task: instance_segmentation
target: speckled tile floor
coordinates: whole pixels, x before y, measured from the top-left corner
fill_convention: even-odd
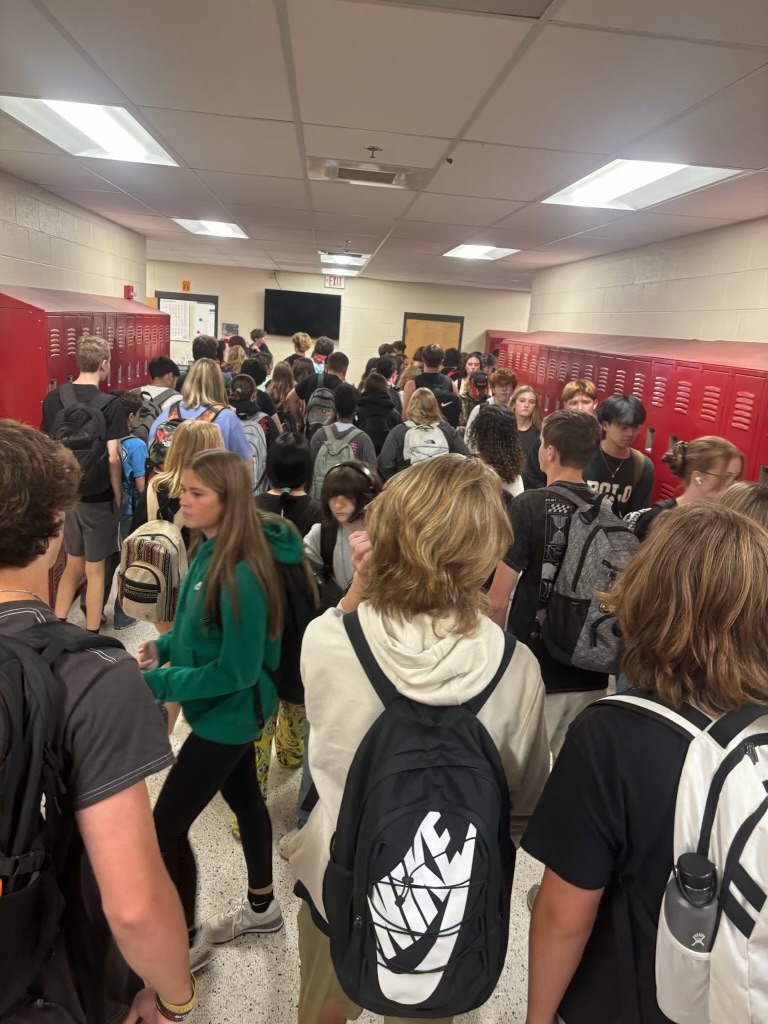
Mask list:
[[[295,825],[295,807],[300,774],[281,768],[273,758],[269,784],[268,805],[273,824],[275,888],[285,919],[285,929],[272,937],[243,937],[217,949],[215,959],[200,975],[200,1002],[192,1020],[197,1024],[241,1024],[296,1024],[299,984],[299,966],[296,918],[299,902],[293,894],[294,880],[289,866],[277,854],[277,841]],[[240,845],[229,832],[229,809],[218,795],[194,825],[190,835],[197,855],[200,879],[199,912],[201,920],[242,899],[245,883],[245,868]],[[459,1019],[465,1024],[523,1024],[526,1006],[528,912],[524,901],[528,888],[540,879],[541,867],[523,852],[518,855],[513,896],[509,951],[504,972],[492,998],[480,1009]],[[113,634],[111,601],[107,612],[109,624],[103,631],[117,636],[132,653],[136,653],[139,643],[156,635],[153,627],[141,624]],[[189,732],[185,722],[180,718],[172,741],[176,750]],[[158,795],[164,776],[160,774],[148,781],[153,800]],[[359,1020],[365,1024],[381,1019],[365,1012]],[[72,620],[82,625],[80,612],[72,612]]]

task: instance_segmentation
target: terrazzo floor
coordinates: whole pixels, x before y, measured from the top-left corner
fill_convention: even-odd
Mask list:
[[[233,1024],[246,1021],[253,1024],[296,1024],[299,983],[299,965],[296,917],[300,902],[293,894],[294,879],[289,865],[277,855],[277,843],[283,835],[295,826],[295,808],[300,773],[281,768],[273,757],[269,781],[268,805],[274,829],[274,887],[285,918],[285,929],[274,935],[261,937],[245,936],[217,948],[215,958],[199,975],[200,1000],[190,1024]],[[241,900],[245,889],[245,867],[239,842],[232,836],[229,825],[229,809],[218,795],[193,826],[190,836],[197,855],[200,881],[199,912],[201,920]],[[457,1019],[462,1024],[524,1024],[526,1007],[528,914],[525,899],[528,888],[540,879],[541,866],[521,851],[518,855],[513,894],[509,949],[505,969],[493,997],[480,1009]],[[112,627],[112,602],[107,608],[108,624],[102,631],[118,637],[132,654],[142,641],[156,636],[153,626],[142,624],[114,633]],[[176,751],[190,731],[181,717],[171,740]],[[149,779],[149,788],[153,801],[161,789],[164,773]],[[359,1020],[365,1024],[380,1020],[376,1015],[365,1012]],[[73,610],[71,620],[82,625],[82,613]]]

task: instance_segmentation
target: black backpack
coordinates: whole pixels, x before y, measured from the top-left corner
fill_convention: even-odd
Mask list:
[[[169,388],[164,390],[154,397],[145,389],[138,388],[134,391],[142,398],[142,406],[139,416],[139,423],[134,429],[134,433],[148,444],[149,434],[152,426],[162,412],[165,402],[174,396],[181,399],[181,395],[175,389]]]
[[[320,548],[322,567],[314,572],[320,597],[320,608],[321,612],[337,606],[343,595],[343,590],[336,582],[333,576],[333,558],[339,527],[335,524],[322,523],[320,530]]]
[[[49,837],[64,816],[72,816],[63,779],[62,740],[65,688],[53,670],[54,662],[64,653],[104,647],[123,647],[116,638],[92,635],[67,623],[49,622],[10,636],[0,635],[0,792],[0,935],[5,936],[0,964],[0,1019],[33,1000],[44,997],[43,976],[64,911],[64,899],[59,882],[60,865],[52,863]]]
[[[80,490],[80,497],[95,497],[109,490],[111,485],[107,447],[107,426],[104,410],[116,398],[100,391],[87,401],[79,401],[73,384],[68,382],[58,387],[63,409],[55,416],[49,436],[62,443],[73,452],[83,472]]]
[[[354,1002],[375,1013],[410,1018],[434,1018],[464,1013],[483,1004],[495,990],[506,957],[515,853],[510,836],[508,786],[499,754],[488,733],[476,717],[508,668],[516,643],[508,634],[500,666],[486,689],[464,705],[435,707],[410,700],[399,693],[377,664],[364,636],[356,613],[345,615],[344,624],[356,654],[384,708],[359,745],[348,774],[323,889],[333,965],[344,992]]]
[[[304,634],[310,622],[320,614],[320,607],[308,575],[308,563],[303,561],[298,564],[277,563],[283,585],[285,600],[285,619],[281,647],[280,661],[276,671],[266,669],[273,680],[280,700],[295,704],[304,704],[304,687],[301,679],[300,664],[301,648]]]

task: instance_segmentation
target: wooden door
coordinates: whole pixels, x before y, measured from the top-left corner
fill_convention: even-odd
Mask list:
[[[460,349],[463,331],[464,318],[428,314],[406,313],[404,317],[403,339],[406,343],[406,349],[411,358],[416,349],[432,344],[437,344],[444,350],[451,347]]]

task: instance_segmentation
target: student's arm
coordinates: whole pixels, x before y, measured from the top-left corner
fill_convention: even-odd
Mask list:
[[[651,493],[654,481],[654,471],[653,464],[648,456],[644,456],[644,465],[641,477],[630,498],[629,506],[626,511],[630,512],[648,508],[650,504]]]
[[[123,957],[134,972],[166,1001],[176,1005],[184,1005],[191,997],[188,938],[180,900],[161,859],[146,785],[144,780],[98,803],[76,812],[76,822],[97,882],[105,917]]]
[[[118,509],[122,507],[122,467],[119,450],[119,440],[107,440],[107,445],[109,469],[110,480],[115,503]]]
[[[238,599],[238,609],[236,614],[227,586],[223,588],[221,598],[221,644],[217,658],[203,666],[174,666],[147,670],[143,677],[157,699],[162,702],[212,698],[252,688],[262,671],[266,638],[266,604],[263,590],[248,567],[241,563],[235,568],[235,583]],[[168,633],[157,641],[158,661],[163,665],[163,655],[167,656]]]
[[[468,448],[464,440],[455,428],[450,427],[449,439],[449,448],[451,453],[457,453],[465,456],[469,456],[472,454]]]
[[[415,380],[410,380],[406,382],[402,395],[402,413],[401,418],[404,423],[407,419],[407,412],[409,403],[415,389]]]
[[[452,386],[454,394],[459,395],[459,390],[458,388],[455,380],[452,381]]]
[[[134,482],[136,489],[139,494],[143,493],[145,487],[146,479],[145,475],[134,477]]]
[[[302,402],[295,389],[291,390],[286,399],[286,406],[289,412],[293,417],[299,429],[301,428],[303,421],[303,417]]]
[[[283,433],[283,426],[277,413],[276,413],[271,416],[272,421],[274,422],[277,427],[279,433]]]
[[[604,889],[587,890],[575,888],[547,867],[533,908],[529,941],[529,972],[527,1024],[552,1024],[559,1006],[580,962],[585,947],[592,930]]]
[[[489,618],[503,629],[506,627],[509,603],[520,575],[518,571],[513,570],[505,561],[500,561],[497,567],[489,593],[489,601],[490,607]]]

